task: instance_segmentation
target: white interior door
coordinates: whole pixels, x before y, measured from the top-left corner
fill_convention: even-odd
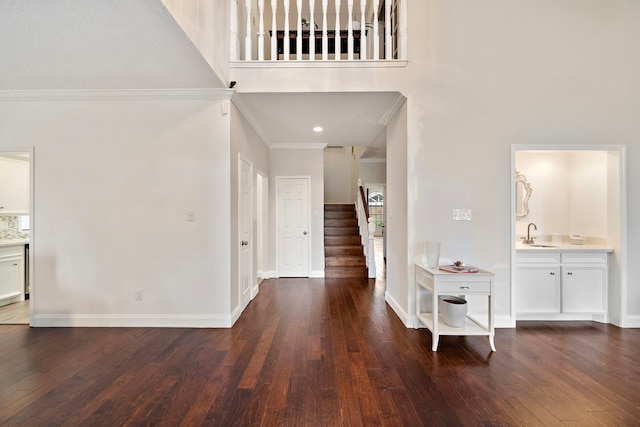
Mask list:
[[[280,177],[277,181],[277,191],[278,197],[277,202],[278,238],[278,264],[280,277],[309,277],[309,177]]]
[[[252,267],[252,197],[252,165],[240,157],[239,162],[240,177],[239,200],[240,229],[239,231],[240,237],[239,275],[240,285],[240,298],[241,306],[244,307],[250,302]]]

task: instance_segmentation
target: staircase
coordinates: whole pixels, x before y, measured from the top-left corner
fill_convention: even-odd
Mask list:
[[[325,204],[324,211],[325,268],[325,278],[368,278],[366,262],[361,242],[355,207],[353,204],[348,205],[340,204]]]

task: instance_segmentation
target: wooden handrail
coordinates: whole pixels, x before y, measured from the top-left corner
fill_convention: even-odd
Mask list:
[[[359,186],[361,199],[363,203],[363,206],[365,213],[367,221],[368,221],[369,217],[369,213],[367,201],[365,195],[363,186]]]

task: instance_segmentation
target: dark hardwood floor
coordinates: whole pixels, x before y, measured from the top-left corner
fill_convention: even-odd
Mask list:
[[[31,328],[21,325],[0,325],[0,426],[104,426],[137,425],[190,426],[376,426],[542,426],[640,425],[640,331],[587,322],[549,323],[520,323],[517,329],[498,329],[496,339],[497,353],[491,353],[486,337],[441,337],[439,352],[432,352],[430,332],[405,328],[384,301],[384,282],[350,279],[283,279],[266,281],[237,324],[231,329],[82,328]]]

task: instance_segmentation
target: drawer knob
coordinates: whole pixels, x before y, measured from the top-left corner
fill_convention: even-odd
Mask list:
[[[460,289],[465,290],[467,290],[471,287],[467,286],[460,286]]]
[[[550,275],[553,275],[551,276],[555,275],[555,272],[550,272]]]

